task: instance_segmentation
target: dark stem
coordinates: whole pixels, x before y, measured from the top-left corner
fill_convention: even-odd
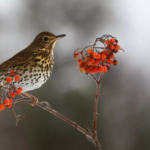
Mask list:
[[[36,105],[47,111],[50,113],[51,113],[64,121],[68,123],[84,134],[87,136],[91,136],[89,132],[88,131],[77,124],[64,116],[59,113],[54,109],[51,107],[46,106],[43,104],[39,103]]]
[[[100,88],[101,83],[103,75],[103,73],[101,73],[99,79],[97,83],[96,81],[97,85],[95,97],[94,108],[93,126],[93,129],[94,137],[97,141],[99,145],[99,146],[101,150],[101,146],[97,138],[97,124],[98,110],[97,112],[98,108],[98,99]]]
[[[14,107],[12,107],[12,110],[16,119],[16,126],[18,126],[19,119],[16,114]]]
[[[98,84],[98,80],[97,79],[93,74],[89,74],[93,79],[94,81],[95,79],[96,84]]]

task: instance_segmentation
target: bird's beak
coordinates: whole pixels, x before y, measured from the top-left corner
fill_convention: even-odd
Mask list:
[[[67,35],[64,34],[56,36],[57,41],[58,40],[66,36]]]

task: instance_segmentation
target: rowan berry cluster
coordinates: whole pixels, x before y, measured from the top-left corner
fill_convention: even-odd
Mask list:
[[[118,44],[118,40],[110,35],[103,35],[101,38],[97,38],[94,44],[86,47],[75,50],[74,54],[74,58],[77,59],[79,66],[77,69],[80,69],[81,72],[86,72],[87,74],[91,74],[107,72],[110,68],[110,66],[111,64],[116,65],[118,64],[118,61],[116,59],[114,54],[119,52],[118,51],[121,49],[119,45]],[[102,43],[105,46],[103,47],[95,47],[95,46],[98,41]]]
[[[5,109],[5,105],[7,108],[11,108],[13,103],[13,99],[11,98],[13,98],[17,95],[15,94],[19,95],[21,94],[23,89],[22,88],[22,87],[17,88],[14,86],[14,82],[18,82],[21,78],[20,75],[19,75],[12,70],[11,70],[5,80],[1,81],[0,92],[1,90],[0,96],[1,94],[0,101],[0,111]]]

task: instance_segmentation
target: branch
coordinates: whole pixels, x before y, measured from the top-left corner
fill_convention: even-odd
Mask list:
[[[100,88],[101,83],[103,75],[103,73],[101,73],[98,81],[97,84],[96,92],[94,106],[94,115],[93,119],[94,117],[93,122],[93,132],[96,139],[97,139],[97,118],[98,114],[97,110],[98,106],[98,99]]]
[[[45,110],[59,118],[66,122],[77,129],[79,131],[85,135],[89,141],[91,141],[96,146],[97,150],[102,150],[99,142],[97,138],[96,139],[94,135],[89,129],[82,127],[76,123],[64,116],[59,113],[54,109],[51,106],[48,102],[42,101],[44,102],[39,102],[38,101],[37,106]],[[15,100],[13,104],[14,105],[15,105],[22,102],[33,103],[33,100],[28,98],[20,98],[22,99]]]

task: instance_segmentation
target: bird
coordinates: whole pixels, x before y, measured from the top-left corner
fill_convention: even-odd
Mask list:
[[[0,81],[4,80],[8,75],[8,71],[11,70],[15,72],[20,73],[19,74],[21,78],[19,82],[13,81],[15,87],[22,87],[24,93],[41,87],[50,77],[52,73],[54,64],[54,53],[53,51],[56,44],[58,40],[66,36],[67,35],[63,34],[57,36],[50,32],[42,32],[38,34],[30,45],[21,51],[19,52],[11,58],[0,64]]]

